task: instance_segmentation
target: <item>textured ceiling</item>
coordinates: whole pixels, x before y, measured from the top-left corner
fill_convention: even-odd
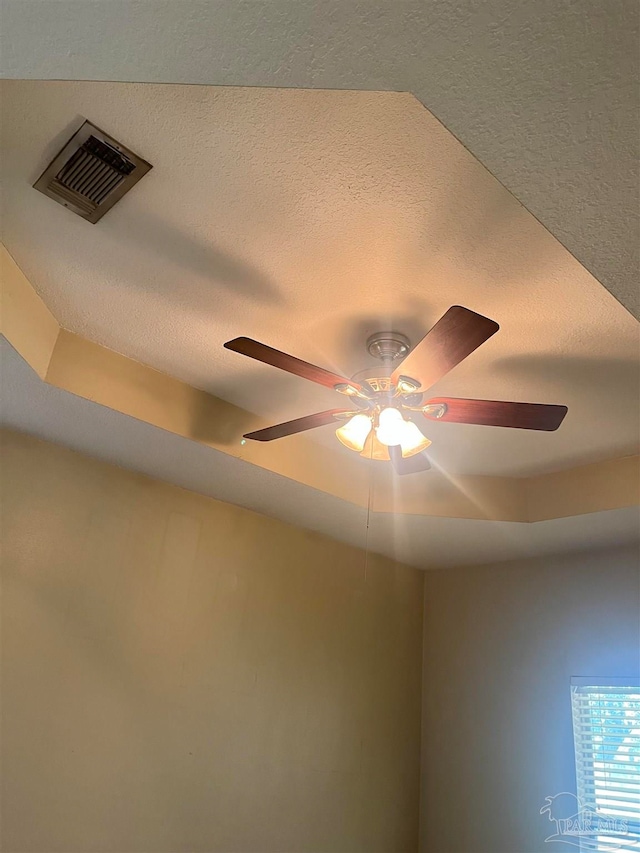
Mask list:
[[[79,79],[410,91],[430,110],[631,310],[639,309],[638,142],[640,138],[638,25],[640,9],[636,0],[535,0],[436,0],[377,0],[373,2],[298,0],[180,0],[113,0],[81,4],[73,0],[3,0],[2,74],[14,78]]]
[[[382,0],[360,3],[306,0],[181,1],[127,0],[83,4],[70,0],[4,0],[2,15],[2,76],[17,78],[84,79],[332,89],[411,91],[631,311],[639,309],[638,270],[638,0],[535,0],[437,0]],[[4,418],[13,426],[123,465],[362,544],[365,523],[356,508],[45,385],[11,351],[3,360],[5,391]],[[256,297],[276,343],[305,338],[299,354],[324,356],[329,339],[337,345],[341,323],[352,331],[339,348],[326,353],[325,364],[349,369],[356,360],[357,342],[377,316],[361,317],[349,296],[347,306],[297,331],[283,304],[273,309],[283,284],[280,268],[262,270],[270,256],[267,235],[232,254],[223,222],[216,229],[213,254],[197,219],[185,219],[183,231],[165,230],[154,274],[131,283],[122,272],[117,254],[154,256],[150,234],[171,217],[176,197],[170,197],[156,219],[142,224],[149,240],[141,246],[132,239],[101,250],[107,269],[108,298],[121,314],[131,310],[137,293],[147,292],[146,308],[134,304],[132,320],[151,337],[171,343],[182,336],[172,327],[149,330],[148,306],[154,323],[165,308],[192,314],[190,356],[206,383],[219,381],[207,324],[197,319],[212,307],[210,298],[198,303],[195,286],[214,266],[217,288],[241,296],[229,314],[216,299],[216,316],[221,325],[244,324],[247,305]],[[490,371],[478,361],[471,372],[474,393],[496,394],[511,385],[531,399],[556,400],[570,386],[578,388],[583,429],[579,458],[622,451],[617,423],[635,424],[637,391],[619,396],[635,379],[635,368],[612,332],[613,309],[605,307],[602,337],[594,326],[601,308],[589,283],[584,294],[590,317],[566,318],[573,306],[560,305],[560,353],[551,346],[538,309],[533,330],[516,323]],[[635,509],[525,526],[442,519],[374,519],[371,546],[418,565],[471,562],[621,543],[638,536]],[[352,261],[352,275],[339,277],[344,293],[361,292],[373,278],[380,294],[392,271],[403,270],[396,317],[415,339],[437,316],[443,295],[422,291],[419,304],[402,299],[404,285],[419,269],[429,231],[421,225],[398,250],[394,241],[407,224],[394,197],[374,247],[375,274]],[[449,460],[481,472],[484,464],[499,465],[504,451],[508,471],[517,469],[516,452],[505,431],[498,449],[488,438],[490,431],[452,426]],[[103,106],[101,97],[88,106],[73,106],[61,123],[52,122],[36,158],[22,161],[26,186],[82,111],[97,121]],[[349,258],[371,248],[365,223],[380,224],[375,204],[370,218],[352,228],[334,230],[314,261],[322,270],[336,247]],[[292,306],[309,295],[307,266],[294,235],[283,242],[288,251],[284,280]],[[284,412],[288,399],[323,408],[322,388],[310,396],[264,372],[259,376]],[[42,197],[42,219],[81,247],[87,233],[80,221],[61,227],[61,211]],[[53,277],[62,291],[64,278],[95,277],[95,269],[71,253]],[[127,112],[108,126],[133,145],[141,128]],[[531,309],[536,300],[517,275],[513,288],[505,277],[501,288]],[[526,435],[543,468],[555,464],[545,437]],[[480,223],[470,232],[469,267],[483,266]],[[464,366],[453,376],[444,393],[470,393]],[[239,393],[250,394],[254,379],[247,364],[233,386]],[[535,266],[536,242],[518,262],[522,271]],[[325,200],[322,161],[309,164]],[[160,121],[157,145],[180,130]],[[141,201],[142,185],[129,197],[131,222]],[[97,308],[107,310],[107,294],[93,289]],[[315,225],[316,207],[307,202],[300,211]],[[12,117],[24,122],[31,107],[26,103]],[[262,178],[249,168],[239,185]],[[266,211],[278,226],[282,212],[277,206]],[[49,238],[40,228],[29,249]],[[564,273],[553,284],[561,302]],[[525,351],[514,363],[513,341]],[[451,197],[447,227],[456,221]],[[457,282],[448,304],[460,301]],[[229,213],[236,222],[241,211],[232,205]],[[371,198],[363,185],[362,209]],[[291,129],[304,138],[304,123]],[[147,180],[158,181],[158,164]],[[566,463],[574,451],[564,447]]]
[[[0,345],[3,393],[2,424],[112,463],[173,483],[191,490],[233,503],[422,568],[445,567],[617,546],[639,542],[637,507],[530,524],[372,514],[368,532],[366,511],[329,495],[103,407],[43,383],[4,339]]]
[[[450,473],[512,475],[539,473],[636,452],[638,436],[637,323],[611,296],[410,94],[308,91],[121,84],[8,81],[3,82],[2,162],[5,244],[62,326],[277,422],[341,404],[334,393],[223,350],[223,342],[242,333],[348,375],[371,363],[363,347],[369,332],[394,327],[416,342],[451,304],[461,303],[500,322],[501,332],[435,386],[432,393],[567,404],[570,414],[556,434],[445,424],[429,425],[433,461]],[[153,163],[154,170],[95,227],[31,189],[31,184],[78,123],[85,115]],[[328,429],[310,435],[347,454]]]

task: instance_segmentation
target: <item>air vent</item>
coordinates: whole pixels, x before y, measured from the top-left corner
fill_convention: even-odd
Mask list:
[[[85,120],[82,126],[58,154],[34,185],[35,188],[90,222],[95,223],[142,177],[152,168],[150,164]]]

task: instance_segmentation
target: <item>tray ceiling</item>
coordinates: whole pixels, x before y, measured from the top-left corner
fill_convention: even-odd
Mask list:
[[[367,510],[289,479],[86,400],[42,382],[6,341],[0,342],[3,371],[2,424],[117,465],[170,482],[196,492],[239,505],[420,568],[440,568],[626,545],[638,542],[637,506],[527,524],[508,522],[372,513],[367,531]]]
[[[461,303],[498,321],[502,331],[434,387],[434,394],[567,404],[570,412],[560,431],[551,434],[447,424],[430,424],[434,462],[451,473],[517,476],[548,471],[636,452],[638,433],[637,324],[612,296],[519,204],[413,96],[400,93],[304,91],[131,84],[9,81],[3,82],[3,135],[4,243],[63,327],[276,422],[336,405],[335,394],[223,350],[222,342],[242,333],[347,375],[372,364],[363,346],[369,332],[392,327],[416,342],[451,304]],[[89,225],[35,192],[30,185],[84,116],[139,152],[155,166],[151,173],[96,226]],[[328,428],[310,436],[345,454]]]

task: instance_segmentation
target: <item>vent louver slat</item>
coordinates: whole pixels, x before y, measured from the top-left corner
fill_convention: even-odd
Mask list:
[[[109,171],[109,167],[98,159],[93,157],[85,151],[80,151],[79,156],[81,165],[79,169],[72,174],[67,175],[66,170],[62,170],[58,177],[59,180],[70,188],[84,195],[88,195],[86,188],[93,174],[97,172]]]
[[[96,222],[111,207],[151,168],[149,164],[86,121],[36,182],[34,187],[91,222]]]
[[[73,205],[81,210],[85,213],[90,214],[95,211],[96,205],[80,196],[76,193],[65,186],[56,179],[54,179],[49,188],[58,195],[61,199],[65,199]]]
[[[101,171],[96,176],[95,174],[84,192],[89,196],[93,198],[98,202],[103,192],[104,188],[112,189],[124,180],[124,176],[117,173]]]

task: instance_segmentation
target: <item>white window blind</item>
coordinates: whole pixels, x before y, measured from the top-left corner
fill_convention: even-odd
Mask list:
[[[574,678],[571,685],[578,802],[580,809],[576,841],[584,851],[640,851],[640,679],[582,679]]]

